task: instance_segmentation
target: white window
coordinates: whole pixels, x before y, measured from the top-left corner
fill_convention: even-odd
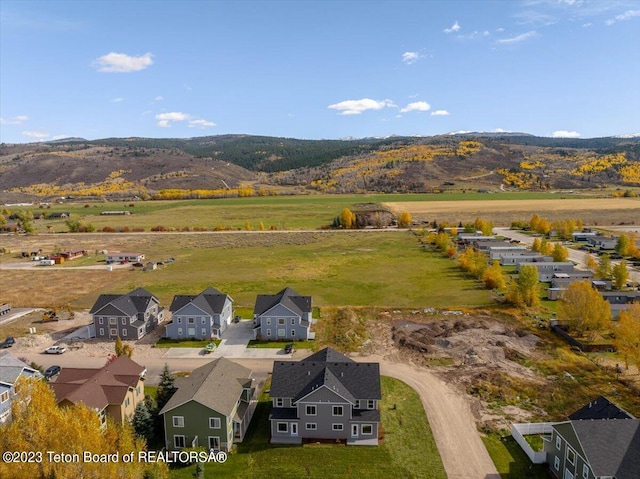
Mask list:
[[[185,436],[181,435],[174,435],[174,447],[177,448],[184,448],[185,446]]]
[[[560,460],[558,456],[555,456],[554,459],[554,468],[557,470],[559,470],[560,464]]]
[[[266,332],[266,336],[269,337],[271,336],[271,330],[268,329]]]
[[[369,435],[373,434],[373,429],[371,424],[363,424],[361,427],[361,433],[364,435]]]
[[[100,336],[104,336],[104,330],[105,332],[104,328],[100,328],[99,330],[99,334]]]
[[[184,427],[184,417],[182,416],[173,416],[173,426],[176,427]]]
[[[182,336],[183,332],[182,328],[178,328],[178,336]]]
[[[124,318],[121,318],[122,325],[126,325],[126,318],[122,317]]]
[[[291,318],[291,325],[295,325],[295,318]]]
[[[569,469],[565,468],[565,472],[564,477],[563,479],[574,479],[574,475]]]
[[[317,430],[317,423],[306,423],[305,426],[306,430]]]
[[[103,323],[103,318],[98,318],[98,323],[102,325]]]
[[[140,394],[140,386],[137,386],[136,389],[136,396],[139,396]]]
[[[285,325],[285,318],[278,318],[278,325]]]
[[[129,406],[130,402],[130,399],[127,397],[125,400],[125,408]]]
[[[375,400],[368,400],[368,404],[367,409],[375,409]]]
[[[109,324],[112,325],[117,325],[117,318],[110,318],[109,320]]]
[[[295,336],[295,330],[291,330],[291,335],[292,337]]]
[[[122,335],[123,337],[127,336],[127,330],[125,329],[122,330]]]
[[[333,406],[332,409],[332,415],[335,416],[342,416],[343,414],[343,406]]]
[[[360,409],[360,400],[356,400],[354,406],[355,409]]]
[[[5,402],[9,399],[9,394],[7,390],[0,395],[0,402],[4,403]]]
[[[571,448],[567,448],[566,457],[568,462],[573,465],[575,464],[575,453]]]
[[[317,415],[317,407],[314,405],[307,405],[306,408],[306,415],[309,416],[313,416]]]
[[[555,442],[556,449],[560,450],[561,448],[561,438],[562,437],[558,436],[556,438],[556,444]]]
[[[277,334],[278,332],[278,337],[285,337],[286,333],[286,330],[282,329],[278,329]]]
[[[182,324],[182,319],[183,318],[179,317],[177,319],[177,324]]]
[[[110,336],[114,336],[114,337],[118,336],[118,334],[117,329],[110,329]]]
[[[216,436],[209,436],[208,439],[208,445],[210,450],[219,450],[220,448],[220,438]]]
[[[583,479],[588,479],[589,471],[589,467],[585,464],[583,464],[583,468],[582,475]]]
[[[275,407],[283,407],[284,403],[284,402],[283,398],[276,398],[275,401]]]
[[[216,417],[210,417],[209,420],[209,427],[213,429],[220,429],[221,427],[221,419]]]
[[[189,318],[188,319],[188,324],[193,324],[195,323],[195,319],[191,317]]]
[[[203,337],[206,336],[206,329],[204,328],[201,329],[201,334]]]
[[[267,325],[271,325],[271,318],[266,318],[266,323]]]
[[[287,433],[288,431],[288,423],[284,422],[278,422],[277,425],[277,431],[280,433]]]
[[[332,430],[335,431],[343,431],[343,424],[339,423],[333,423],[332,426]]]

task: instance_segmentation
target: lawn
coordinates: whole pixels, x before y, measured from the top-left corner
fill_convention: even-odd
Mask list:
[[[483,436],[483,441],[502,479],[547,479],[551,478],[546,465],[540,465],[532,464],[530,460],[511,436],[500,437],[497,433]]]
[[[209,343],[213,343],[217,346],[222,342],[218,339],[206,340],[181,340],[165,338],[161,338],[155,345],[156,348],[171,348],[175,347],[180,348],[202,348],[206,347]]]
[[[250,348],[282,349],[288,344],[293,344],[294,350],[299,349],[313,349],[316,344],[312,341],[271,341],[266,341],[250,340],[247,347]]]
[[[404,383],[392,378],[382,377],[383,397],[380,406],[384,435],[384,443],[378,447],[334,445],[330,444],[298,446],[273,446],[269,444],[269,426],[268,422],[269,404],[268,397],[263,394],[244,442],[239,445],[236,453],[230,454],[226,464],[205,464],[205,477],[243,478],[286,478],[359,479],[365,477],[371,479],[396,477],[401,478],[414,478],[445,479],[446,475],[422,405],[417,393]],[[171,475],[172,479],[191,479],[195,465],[173,470]]]

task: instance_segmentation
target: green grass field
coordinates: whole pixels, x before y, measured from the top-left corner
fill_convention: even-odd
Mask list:
[[[548,479],[551,477],[548,471],[548,466],[541,464],[532,464],[530,460],[515,441],[511,435],[502,438],[496,434],[483,436],[483,441],[502,479]]]
[[[261,221],[267,230],[272,226],[278,229],[314,229],[331,224],[332,220],[346,207],[355,210],[362,209],[364,204],[378,204],[384,202],[411,201],[452,201],[562,199],[559,195],[541,192],[510,192],[491,194],[457,192],[437,194],[385,194],[278,196],[198,200],[70,203],[53,205],[49,208],[29,207],[15,207],[16,212],[21,209],[36,212],[67,212],[81,216],[84,224],[89,223],[99,230],[106,226],[116,227],[142,228],[146,231],[159,225],[176,229],[200,227],[213,228],[220,226],[244,230],[247,220],[256,231]],[[34,222],[38,233],[69,231],[64,220],[38,220]],[[115,211],[128,210],[133,214],[125,216],[100,216],[101,211]],[[570,195],[573,199],[581,195]]]
[[[263,394],[244,442],[238,445],[237,453],[230,454],[226,464],[205,464],[205,477],[243,478],[284,478],[359,479],[365,477],[371,479],[406,478],[445,479],[446,475],[421,402],[416,392],[404,383],[392,378],[382,377],[383,398],[380,405],[384,436],[384,443],[378,447],[362,446],[349,446],[328,444],[299,446],[273,446],[269,444],[269,430],[268,417],[270,404],[267,396]],[[173,470],[170,476],[174,479],[191,479],[195,465]]]

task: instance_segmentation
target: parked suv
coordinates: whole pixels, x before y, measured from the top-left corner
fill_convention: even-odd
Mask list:
[[[47,379],[47,380],[60,373],[61,369],[61,367],[57,365],[53,365],[51,366],[45,370],[44,374],[44,378]]]

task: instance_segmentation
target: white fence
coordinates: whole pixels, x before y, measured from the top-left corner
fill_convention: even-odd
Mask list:
[[[546,452],[542,451],[534,451],[524,437],[526,435],[551,435],[553,423],[522,423],[518,424],[512,424],[511,432],[512,436],[534,464],[541,464],[546,462]]]

